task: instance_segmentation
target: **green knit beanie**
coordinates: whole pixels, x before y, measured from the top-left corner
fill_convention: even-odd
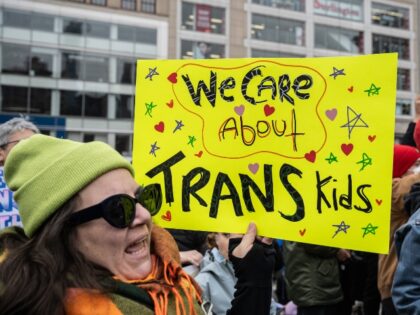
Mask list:
[[[106,144],[98,141],[85,143],[51,137],[39,134],[19,142],[11,151],[6,161],[4,170],[6,182],[14,194],[15,201],[17,202],[25,233],[29,237],[33,236],[37,229],[56,211],[79,191],[100,176],[114,169],[125,168],[133,175],[134,171],[130,163],[116,151]]]

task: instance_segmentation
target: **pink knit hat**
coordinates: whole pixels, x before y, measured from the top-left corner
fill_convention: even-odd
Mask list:
[[[415,148],[411,146],[405,145],[395,145],[394,148],[393,171],[393,178],[402,177],[407,171],[416,161],[416,160],[420,158],[420,152]]]

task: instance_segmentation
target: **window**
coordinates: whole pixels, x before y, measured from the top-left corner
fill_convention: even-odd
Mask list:
[[[124,84],[134,84],[135,80],[135,62],[134,60],[122,59],[118,58],[117,61],[117,83]]]
[[[30,18],[30,14],[31,13],[18,11],[8,10],[7,9],[3,11],[3,23],[5,26],[9,26],[23,28],[30,28],[30,24],[31,20]]]
[[[10,26],[14,27],[23,28],[54,32],[54,17],[49,15],[42,14],[31,12],[16,11],[7,9],[3,10],[3,24],[6,26]]]
[[[28,75],[29,71],[30,55],[28,46],[7,44],[2,44],[2,72],[5,73],[17,74]]]
[[[106,6],[106,0],[91,0],[91,3],[95,5]]]
[[[109,76],[109,65],[108,58],[106,57],[95,55],[85,55],[83,57],[85,72],[84,80],[88,81],[101,82],[108,82]]]
[[[375,24],[388,27],[391,27],[409,30],[409,10],[405,8],[398,7],[380,3],[372,3],[372,14],[371,18],[372,20],[372,24]]]
[[[134,41],[140,43],[151,44],[156,45],[157,41],[157,29],[138,27],[134,27],[122,25],[118,25],[118,40],[125,41],[133,42]]]
[[[37,114],[43,114],[50,115],[51,113],[51,90],[49,89],[35,88],[30,88],[30,113]]]
[[[408,39],[393,37],[382,35],[372,34],[372,42],[373,40],[372,49],[372,53],[377,53],[398,52],[398,59],[409,60],[410,58],[410,51],[409,47],[410,47]]]
[[[52,77],[53,58],[53,54],[51,53],[46,53],[45,54],[44,49],[39,49],[35,47],[32,47],[31,56],[31,75],[36,76]]]
[[[107,40],[110,36],[110,24],[98,22],[88,21],[85,24],[86,32],[86,36],[91,37],[106,38]]]
[[[134,99],[133,95],[116,95],[116,118],[133,118]]]
[[[411,100],[407,99],[397,99],[396,104],[396,114],[399,115],[403,115],[410,116],[411,114]]]
[[[121,154],[125,156],[131,156],[131,147],[132,139],[131,141],[132,136],[130,135],[116,135],[115,149]]]
[[[225,53],[225,49],[224,45],[216,44],[205,42],[197,42],[182,40],[181,45],[181,58],[186,59],[207,59],[207,58],[211,59],[224,58]]]
[[[90,117],[107,117],[107,103],[108,105],[107,97],[108,99],[107,94],[101,93],[95,93],[91,92],[93,93],[85,93],[85,98],[84,115]]]
[[[314,14],[321,15],[354,21],[363,21],[364,14],[363,7],[363,0],[314,0],[313,2]]]
[[[403,69],[399,68],[398,70],[397,79],[397,89],[399,90],[410,91],[411,89],[411,85],[410,70],[408,69]]]
[[[122,9],[133,10],[133,11],[136,10],[136,0],[121,0],[121,5]]]
[[[305,11],[305,0],[252,0],[252,3],[271,7],[276,8],[292,10],[297,11]]]
[[[62,90],[61,92],[60,90],[60,115],[78,116],[82,116],[83,95],[81,92],[75,91],[66,91]]]
[[[304,22],[290,20],[255,14],[252,15],[251,38],[256,39],[274,42],[290,44],[294,45],[303,46],[304,44]]]
[[[315,25],[315,47],[317,48],[333,50],[354,53],[363,53],[364,45],[363,32],[360,32],[341,28],[322,25]]]
[[[49,15],[35,13],[31,13],[31,28],[37,30],[52,32],[54,32],[54,17]]]
[[[2,96],[2,111],[7,112],[14,112],[27,113],[28,89],[27,87],[7,86],[1,86]]]
[[[156,45],[157,43],[157,31],[156,29],[146,28],[140,28],[136,27],[135,30],[135,42],[140,43],[151,44]]]
[[[146,13],[150,13],[154,14],[156,10],[156,1],[154,0],[141,0],[141,11]]]
[[[63,33],[78,35],[83,35],[84,33],[84,25],[83,21],[74,19],[65,19],[67,18],[63,19]]]
[[[276,51],[261,50],[257,49],[252,49],[251,53],[251,57],[258,58],[258,57],[277,58],[277,57],[298,58],[304,57],[304,55],[295,54],[286,52]]]
[[[221,34],[225,34],[225,9],[204,4],[195,4],[187,2],[182,2],[182,29],[203,32]]]
[[[82,80],[83,78],[83,69],[82,56],[77,52],[62,52],[62,69],[61,76],[62,78],[73,79],[77,79]]]

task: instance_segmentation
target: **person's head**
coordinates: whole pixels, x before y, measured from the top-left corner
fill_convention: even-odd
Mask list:
[[[415,148],[411,146],[405,145],[394,145],[393,171],[393,178],[398,178],[407,175],[419,172],[420,170],[420,152]]]
[[[224,258],[228,260],[229,234],[223,233],[209,233],[208,236],[208,244],[210,249],[215,248],[217,248]]]
[[[105,143],[99,142],[82,143],[41,135],[36,135],[28,139],[19,142],[10,153],[10,158],[5,163],[5,179],[9,186],[15,193],[15,199],[18,205],[25,233],[29,238],[36,238],[53,228],[68,231],[68,242],[74,244],[75,248],[87,261],[104,269],[123,280],[142,279],[151,272],[150,234],[151,230],[151,215],[138,201],[141,190],[133,178],[133,169],[129,162]],[[68,211],[64,211],[62,207],[67,204]],[[52,219],[59,224],[51,226]]]
[[[39,133],[39,130],[33,123],[22,118],[14,118],[0,125],[0,166],[3,166],[10,151],[20,140],[28,138],[34,134]]]

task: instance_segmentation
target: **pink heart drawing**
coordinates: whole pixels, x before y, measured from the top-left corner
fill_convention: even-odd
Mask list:
[[[259,168],[259,164],[257,163],[252,163],[254,164],[250,164],[249,163],[248,168],[253,174],[257,174],[255,173],[257,172]]]
[[[243,114],[245,109],[244,105],[239,105],[241,106],[235,106],[234,109],[235,113],[240,116],[244,115]]]
[[[332,122],[336,117],[337,113],[337,109],[335,107],[334,109],[326,110],[326,115]]]

